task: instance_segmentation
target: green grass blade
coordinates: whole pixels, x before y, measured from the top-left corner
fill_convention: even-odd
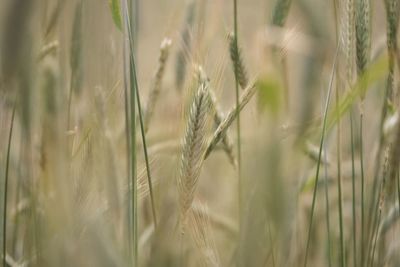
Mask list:
[[[340,118],[344,115],[360,96],[365,95],[366,92],[369,86],[368,85],[372,83],[380,80],[386,76],[387,72],[387,64],[388,60],[387,57],[382,57],[373,64],[369,64],[371,65],[359,79],[353,88],[346,93],[337,107],[329,113],[327,121],[327,131],[329,132],[336,124]]]
[[[142,141],[145,161],[149,188],[151,203],[152,212],[154,224],[155,227],[157,224],[157,218],[155,208],[155,204],[153,191],[152,180],[151,172],[147,149],[147,145],[145,133],[144,122],[142,108],[140,98],[139,88],[136,73],[135,54],[134,56],[135,47],[132,30],[133,28],[131,24],[132,21],[128,16],[127,21],[128,19],[127,25],[129,37],[130,58],[131,78],[131,83],[134,83],[137,105],[138,110],[139,114],[139,119],[141,134]],[[131,117],[136,114],[131,111]],[[133,100],[131,95],[131,101]],[[134,122],[136,121],[131,121],[131,123]]]
[[[138,107],[139,115],[140,126],[144,152],[145,161],[147,173],[150,194],[152,210],[153,218],[155,227],[157,224],[157,219],[156,215],[153,191],[151,175],[150,166],[148,157],[146,140],[144,126],[143,117],[140,99],[139,88],[137,79],[135,57],[134,53],[135,49],[132,30],[133,28],[131,24],[133,22],[128,15],[126,16],[127,20],[127,24],[129,37],[130,57],[130,65],[131,87],[131,114],[130,112],[131,119],[131,127],[136,127],[132,126],[135,122],[135,117],[136,115],[134,110],[135,106],[133,101],[135,101],[135,96],[132,96],[132,94],[136,94],[136,99]],[[139,253],[138,255],[137,220],[137,187],[136,175],[132,180],[134,192],[133,204],[134,214],[133,227],[134,233],[133,256],[134,266],[137,266]],[[135,143],[136,135],[135,138],[132,137],[131,142],[131,147],[134,141]],[[133,135],[131,131],[131,137]],[[133,131],[134,129],[130,129]]]
[[[150,166],[148,156],[146,139],[144,126],[143,117],[140,99],[139,89],[137,86],[136,95],[139,114],[139,118],[143,148],[145,160],[147,174],[149,189],[151,204],[153,218],[155,229],[157,225],[157,220],[155,208],[155,204],[153,192],[152,179],[150,168]]]
[[[129,254],[131,258],[133,266],[137,266],[138,262],[138,235],[137,226],[138,222],[137,211],[138,207],[137,203],[138,199],[137,194],[137,178],[136,171],[137,167],[136,158],[136,110],[135,106],[136,100],[137,80],[134,58],[134,49],[132,28],[130,16],[132,15],[128,10],[129,5],[126,0],[124,19],[128,37],[129,49],[125,52],[129,54],[129,81],[130,85],[129,92],[129,132],[130,136],[129,140],[130,146],[130,180],[131,188],[129,214]]]
[[[311,238],[311,232],[312,226],[315,207],[316,201],[318,182],[319,178],[320,166],[325,135],[327,123],[327,117],[328,111],[331,95],[333,80],[335,72],[336,67],[339,48],[338,44],[336,51],[330,79],[328,90],[328,94],[325,106],[324,113],[321,138],[320,143],[318,158],[316,173],[316,179],[313,192],[312,204],[310,218],[310,222],[308,228],[308,233],[304,263],[304,267],[306,267],[308,258],[309,249]]]
[[[109,5],[111,13],[114,23],[119,30],[122,30],[122,23],[120,10],[120,0],[109,0]]]
[[[365,259],[365,240],[366,242],[365,235],[365,202],[364,204],[365,198],[365,179],[364,175],[363,144],[363,140],[362,136],[363,130],[363,123],[362,114],[360,114],[360,130],[359,134],[360,138],[360,161],[361,181],[361,249],[361,265],[362,267]]]
[[[324,185],[325,197],[325,209],[327,233],[328,248],[328,266],[330,267],[332,266],[331,247],[331,238],[330,215],[330,211],[329,206],[330,208],[329,197],[328,178],[328,168],[327,164],[324,164],[324,169],[325,181]],[[324,158],[324,162],[328,162],[327,157],[326,145],[325,144],[323,145],[324,155],[323,153]]]

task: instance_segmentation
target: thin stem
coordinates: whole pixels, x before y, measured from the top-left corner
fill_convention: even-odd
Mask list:
[[[136,134],[135,119],[136,115],[135,106],[135,95],[137,88],[135,82],[136,77],[132,51],[130,53],[130,106],[130,137],[131,137],[130,141],[131,163],[131,170],[132,196],[132,208],[133,212],[132,216],[133,216],[132,220],[133,236],[133,256],[134,266],[137,266],[138,247],[137,244],[138,239],[137,236],[137,189],[136,164]]]
[[[136,158],[136,122],[135,97],[137,94],[138,83],[137,82],[136,69],[134,57],[134,43],[133,37],[132,28],[130,17],[132,14],[132,8],[129,8],[129,13],[127,9],[132,6],[132,1],[130,6],[126,3],[124,13],[125,23],[128,34],[129,44],[129,60],[130,94],[129,92],[130,100],[129,104],[130,108],[130,176],[130,180],[132,188],[131,194],[130,221],[130,240],[131,240],[129,249],[132,260],[133,265],[136,266],[138,265],[138,231],[137,226],[138,222],[137,215],[137,200],[138,202],[137,193]]]
[[[275,262],[274,249],[273,243],[271,231],[270,223],[268,223],[268,231],[269,239],[271,246],[272,263],[272,265],[274,267],[276,266]]]
[[[398,198],[399,212],[400,214],[400,173],[398,170],[397,177],[397,188]]]
[[[327,234],[328,242],[328,266],[330,267],[332,266],[331,251],[331,240],[330,221],[329,206],[330,208],[329,199],[328,179],[328,169],[327,164],[324,164],[324,169],[325,181],[324,185],[325,193],[325,199],[326,219]],[[326,145],[324,144],[323,148],[324,152],[323,157],[324,155],[324,161],[327,162],[327,158]]]
[[[382,213],[380,209],[378,212],[378,216],[376,230],[375,237],[373,243],[372,253],[371,260],[370,259],[371,266],[374,266],[374,260],[376,248],[377,241],[379,233],[378,228],[379,230],[380,224],[381,215]],[[369,266],[369,265],[370,264],[366,265]],[[373,232],[375,232],[374,230]]]
[[[238,77],[237,68],[235,68],[235,74],[234,72],[235,80],[235,89],[236,105],[237,129],[237,141],[238,169],[238,178],[239,180],[238,185],[239,207],[239,223],[241,226],[242,204],[242,182],[243,184],[241,170],[242,172],[241,163],[241,136],[240,121],[239,98],[239,84]],[[237,49],[238,47],[238,38],[237,15],[237,0],[233,0],[234,8],[233,12],[234,18],[234,45]]]
[[[337,174],[338,196],[338,204],[339,220],[340,242],[340,266],[344,267],[345,265],[345,246],[344,242],[343,219],[343,213],[342,192],[341,169],[341,127],[340,118],[338,119],[337,128]],[[336,109],[339,110],[339,88],[340,87],[336,86]]]
[[[16,106],[16,102],[14,102],[14,104],[11,118],[9,134],[8,142],[6,159],[5,174],[4,188],[3,213],[3,262],[3,266],[7,266],[6,261],[6,243],[7,237],[6,239],[7,221],[7,200],[8,192],[7,187],[8,189],[9,174],[10,156],[12,137],[13,129],[15,114]]]
[[[362,132],[363,134],[363,114],[361,111],[360,116],[360,133],[359,131],[360,138],[359,136],[360,142],[360,161],[361,181],[361,266],[365,265],[364,264],[365,256],[365,211],[364,205],[365,196],[365,190],[364,171],[363,150],[363,137]]]
[[[131,181],[131,167],[130,138],[130,113],[129,115],[130,110],[129,99],[128,100],[129,95],[128,88],[128,78],[125,71],[126,61],[126,46],[124,43],[124,53],[123,51],[124,57],[124,100],[125,122],[125,130],[126,140],[127,162],[127,184],[130,185]],[[131,237],[131,231],[132,227],[131,223],[131,202],[129,202],[128,207],[128,211],[127,215],[128,219],[128,228],[127,232],[129,237]],[[128,238],[128,247],[131,248],[131,238]],[[131,188],[129,188],[129,196],[131,193]],[[131,249],[128,250],[131,251]]]
[[[71,108],[72,102],[73,86],[72,87],[74,76],[73,78],[73,73],[71,72],[70,82],[70,86],[68,94],[68,99],[67,122],[67,131],[71,130],[70,129],[71,121]]]
[[[340,234],[340,266],[345,267],[345,246],[344,242],[343,223],[343,215],[342,192],[341,169],[341,129],[340,116],[338,113],[337,132],[337,173],[338,195],[339,228]],[[335,23],[335,33],[337,42],[339,38],[338,27],[338,0],[333,0],[334,15]],[[336,108],[339,114],[339,88],[337,76],[336,77]]]
[[[358,266],[357,265],[356,241],[356,199],[355,178],[355,169],[354,152],[354,148],[353,117],[353,109],[351,109],[350,112],[350,125],[351,153],[352,173],[352,209],[353,237],[353,261],[354,267]]]
[[[308,255],[311,237],[311,232],[316,201],[318,182],[319,178],[320,166],[322,154],[322,150],[325,136],[327,120],[328,109],[330,101],[333,81],[335,71],[336,67],[338,53],[340,45],[338,44],[336,50],[335,56],[330,79],[328,90],[328,94],[325,106],[324,113],[322,129],[320,144],[316,172],[315,184],[314,186],[312,204],[310,217],[310,221],[308,229],[308,235],[304,263],[304,267],[308,266],[307,265]]]
[[[136,89],[137,87],[136,93],[138,109],[139,113],[139,117],[141,133],[144,154],[146,167],[148,181],[151,204],[152,212],[154,224],[155,229],[156,229],[157,223],[157,219],[156,215],[154,198],[153,191],[151,174],[149,161],[148,156],[146,140],[145,133],[142,110],[139,91],[137,86]]]
[[[325,197],[325,205],[326,225],[327,229],[328,249],[328,266],[330,267],[332,266],[331,247],[331,240],[330,213],[329,206],[330,208],[329,198],[328,177],[328,168],[327,164],[324,164],[324,169],[325,181],[324,185]],[[328,163],[327,157],[327,153],[326,144],[324,144],[323,147],[323,151],[324,161]],[[321,96],[321,109],[323,109],[323,98],[325,97],[322,93]]]

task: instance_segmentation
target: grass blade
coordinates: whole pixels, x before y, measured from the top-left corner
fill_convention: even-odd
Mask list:
[[[152,178],[150,168],[149,160],[148,156],[146,139],[145,132],[144,123],[141,104],[140,99],[139,89],[140,88],[136,87],[136,95],[139,114],[139,118],[141,134],[143,146],[147,175],[148,179],[148,183],[150,195],[152,212],[154,224],[155,229],[157,225],[157,220],[155,208],[154,194],[153,193]],[[132,61],[134,60],[133,58]]]
[[[109,0],[109,5],[112,16],[114,23],[119,30],[122,30],[122,23],[120,11],[120,0]]]
[[[328,111],[331,95],[333,80],[336,68],[338,54],[339,48],[338,44],[336,51],[333,65],[328,90],[328,94],[326,102],[324,111],[324,115],[322,127],[322,131],[320,143],[318,159],[316,173],[316,178],[313,193],[311,212],[310,217],[310,221],[308,229],[308,236],[307,240],[305,256],[304,261],[304,267],[306,267],[308,258],[309,249],[311,238],[311,232],[314,213],[316,201],[318,181],[319,179],[320,166],[322,153],[327,123],[327,117]]]
[[[357,229],[356,224],[357,226],[356,217],[356,197],[355,176],[355,170],[354,149],[354,139],[353,118],[353,110],[351,110],[350,113],[350,129],[351,149],[351,153],[352,175],[352,218],[353,230],[352,228],[353,236],[353,263],[355,267],[357,266],[357,241],[356,231]]]
[[[6,244],[7,239],[6,237],[7,231],[6,233],[7,227],[7,199],[8,193],[9,173],[10,157],[13,129],[15,114],[16,107],[16,103],[15,101],[12,113],[9,132],[7,150],[6,158],[5,175],[4,186],[3,213],[4,211],[3,218],[3,248],[2,252],[3,260],[3,266],[7,266],[6,261],[6,257],[7,253]]]
[[[136,171],[137,167],[136,158],[136,104],[136,99],[137,81],[134,58],[134,49],[132,27],[133,22],[130,18],[132,14],[130,6],[125,0],[124,16],[126,31],[128,38],[129,49],[125,52],[129,54],[129,81],[130,85],[129,94],[129,132],[130,138],[129,142],[130,146],[129,152],[130,162],[130,178],[131,190],[129,212],[129,253],[133,265],[137,267],[138,261],[138,226],[137,228],[138,220],[137,211],[138,207],[137,203],[138,199],[137,194],[137,180]]]

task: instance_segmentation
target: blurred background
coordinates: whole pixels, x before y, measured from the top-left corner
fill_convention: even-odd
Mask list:
[[[398,159],[398,79],[397,28],[399,1],[337,0],[237,0],[237,48],[230,37],[234,30],[234,1],[220,0],[70,0],[2,0],[0,4],[0,175],[1,253],[4,266],[334,266],[400,266],[398,231],[399,206]],[[205,127],[198,132],[191,127],[191,119],[200,102],[196,97],[202,85],[215,94],[213,104],[206,107]],[[130,55],[134,55],[138,92],[144,117],[146,145],[143,145],[138,104],[130,102],[134,82]],[[235,80],[235,66],[242,65],[236,73],[246,77],[247,85],[241,86],[240,138],[238,143]],[[218,128],[230,115],[235,119],[208,157],[204,157],[205,150]],[[190,206],[188,219],[182,212],[185,196]],[[189,197],[179,187],[183,180],[188,187]],[[136,133],[136,147],[131,142],[132,130]],[[356,27],[365,27],[364,32],[356,34]],[[133,186],[131,177],[137,178],[137,187]],[[200,142],[190,145],[191,136]],[[199,68],[206,77],[202,82]],[[150,195],[149,180],[153,183]]]

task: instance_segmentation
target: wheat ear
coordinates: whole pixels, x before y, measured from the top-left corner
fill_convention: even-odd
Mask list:
[[[223,137],[230,126],[237,116],[237,115],[246,105],[249,102],[256,91],[256,88],[255,83],[250,83],[244,91],[241,97],[240,98],[238,107],[236,109],[236,106],[232,108],[226,116],[224,120],[220,123],[217,129],[214,133],[212,138],[208,145],[204,158],[206,159],[219,142]]]
[[[292,0],[277,0],[273,10],[272,20],[272,24],[275,25],[282,27],[285,23],[289,12]]]
[[[371,23],[370,20],[370,0],[357,0],[356,11],[356,22],[355,26],[356,30],[356,55],[357,71],[360,76],[365,72],[369,60],[370,46]]]
[[[158,67],[155,73],[151,87],[149,95],[144,118],[145,120],[145,132],[147,132],[149,127],[150,122],[153,116],[154,110],[156,104],[161,90],[162,84],[162,80],[164,75],[165,69],[169,54],[169,52],[172,42],[170,38],[166,38],[161,42],[159,61]]]
[[[198,76],[200,83],[205,83],[209,89],[208,90],[210,101],[210,108],[212,109],[214,121],[216,128],[220,125],[223,120],[224,116],[223,112],[222,112],[217,100],[215,94],[210,85],[209,79],[201,66],[197,67]],[[226,154],[231,164],[235,167],[237,166],[237,162],[233,151],[233,143],[229,135],[228,131],[228,129],[226,133],[222,138],[222,148]]]
[[[397,36],[398,23],[399,11],[399,0],[385,0],[386,19],[387,23],[387,46],[389,57],[389,71],[387,79],[387,98],[389,102],[393,101],[394,76],[395,59],[397,51],[397,40],[396,36]]]
[[[186,126],[185,134],[182,145],[182,150],[180,171],[180,175],[177,182],[178,186],[179,199],[181,215],[183,222],[186,218],[187,213],[191,206],[194,198],[194,194],[202,165],[205,148],[205,141],[206,127],[208,119],[208,114],[210,105],[209,101],[207,85],[201,82],[191,104],[189,115]]]
[[[242,89],[245,89],[248,83],[248,81],[246,69],[243,62],[241,54],[241,51],[237,44],[236,40],[236,36],[232,33],[231,32],[228,36],[229,40],[230,55],[233,65],[235,75],[237,75],[237,79],[239,84]]]
[[[183,27],[180,33],[180,35],[182,42],[182,47],[178,50],[176,55],[175,70],[175,75],[176,89],[180,92],[184,84],[186,76],[186,70],[187,66],[186,53],[191,54],[192,40],[191,31],[193,27],[196,15],[196,0],[187,0],[186,8],[185,13],[185,18]]]
[[[353,81],[354,69],[354,60],[355,36],[355,0],[347,0],[344,6],[345,10],[345,23],[343,31],[344,35],[343,39],[346,58],[346,69],[347,81],[350,87]]]

